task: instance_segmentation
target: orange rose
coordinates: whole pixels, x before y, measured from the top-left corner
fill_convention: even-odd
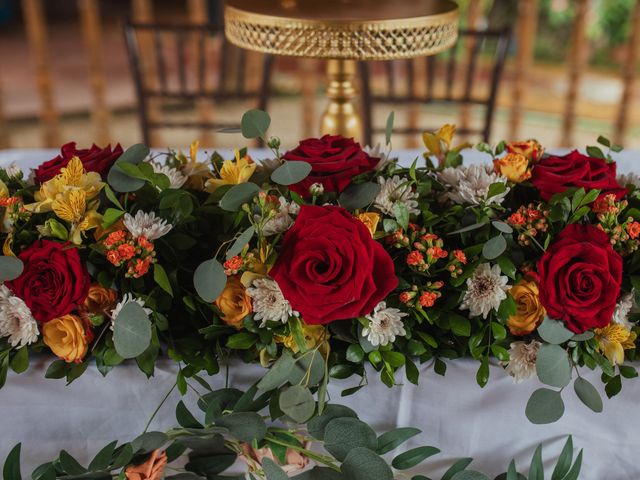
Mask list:
[[[150,456],[144,463],[134,466],[130,466],[126,468],[125,473],[127,480],[159,480],[163,476],[164,470],[167,464],[167,456],[166,452],[161,452],[158,448],[152,452]]]
[[[544,148],[535,140],[528,140],[526,141],[513,142],[506,145],[506,149],[508,153],[519,154],[523,155],[532,162],[535,163],[541,158],[544,153]]]
[[[494,159],[494,167],[496,172],[501,174],[504,176],[510,181],[514,183],[520,183],[531,178],[531,171],[528,169],[529,165],[529,161],[524,155],[517,153],[508,153],[508,154],[498,159]]]
[[[246,315],[252,312],[251,299],[246,293],[245,287],[238,276],[232,276],[228,278],[225,288],[220,296],[216,299],[215,303],[222,313],[222,318],[223,322],[238,329],[242,328],[242,321]]]
[[[525,335],[534,331],[542,321],[546,313],[545,309],[540,302],[538,285],[536,281],[532,279],[523,279],[510,289],[510,294],[516,302],[517,308],[516,314],[509,317],[506,324],[513,335]]]
[[[111,311],[115,306],[117,302],[117,292],[112,289],[103,287],[99,284],[92,284],[89,289],[89,291],[82,308],[87,312],[96,314]]]
[[[49,347],[54,354],[66,362],[71,362],[80,363],[86,355],[88,350],[88,345],[93,336],[90,331],[85,329],[85,324],[81,318],[75,315],[68,314],[51,320],[42,324],[43,339],[45,344]]]

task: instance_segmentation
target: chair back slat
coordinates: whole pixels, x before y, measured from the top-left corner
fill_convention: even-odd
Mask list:
[[[176,37],[176,68],[178,73],[179,85],[179,93],[183,95],[188,94],[187,83],[187,78],[186,74],[187,70],[187,66],[185,54],[185,35],[183,31],[178,31]]]
[[[160,90],[165,93],[169,92],[168,91],[167,80],[167,72],[165,60],[165,56],[163,47],[164,43],[161,37],[161,33],[157,31],[153,31],[153,35],[155,52],[157,74],[159,80]]]
[[[454,87],[456,78],[457,56],[457,49],[459,42],[452,47],[448,53],[449,55],[446,72],[446,89],[445,100],[452,101],[454,97],[453,92]]]
[[[428,102],[434,100],[434,89],[436,69],[436,56],[429,56],[426,63],[427,73],[427,90],[426,101]]]

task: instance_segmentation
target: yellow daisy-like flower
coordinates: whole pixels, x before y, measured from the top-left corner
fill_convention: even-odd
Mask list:
[[[231,160],[224,161],[219,173],[219,178],[213,178],[206,181],[205,188],[208,191],[213,191],[217,188],[223,185],[234,185],[248,182],[255,171],[256,165],[251,158],[247,155],[240,157],[240,152],[236,148],[235,155],[235,161]]]
[[[598,351],[604,354],[613,365],[624,363],[624,350],[635,348],[635,341],[637,337],[636,333],[632,332],[622,324],[612,323],[606,327],[599,329],[595,329],[595,337],[598,342]]]
[[[187,186],[198,190],[202,190],[207,180],[211,179],[212,175],[209,164],[205,162],[201,162],[197,161],[197,153],[199,145],[199,141],[195,141],[190,145],[189,158],[181,150],[176,157],[180,164],[181,173],[189,178],[186,183]]]

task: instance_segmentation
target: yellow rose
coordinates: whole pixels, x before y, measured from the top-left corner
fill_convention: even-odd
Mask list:
[[[215,303],[222,313],[222,318],[223,322],[238,329],[242,329],[242,321],[246,315],[252,312],[251,299],[246,293],[245,287],[240,280],[238,276],[232,276],[228,278],[225,288],[220,296],[216,299]]]
[[[367,212],[365,213],[361,213],[357,218],[367,227],[370,232],[372,236],[374,235],[378,225],[380,218],[380,214],[373,212]]]
[[[523,155],[532,162],[535,163],[541,158],[544,153],[544,149],[537,141],[532,139],[527,141],[513,142],[506,145],[506,149],[508,153],[520,154]]]
[[[544,318],[546,311],[540,302],[537,282],[533,280],[523,279],[510,289],[510,294],[516,302],[517,308],[516,314],[509,317],[507,324],[512,334],[517,335],[525,335],[534,331]]]
[[[531,172],[529,169],[529,161],[524,155],[516,153],[507,153],[504,157],[494,160],[494,167],[496,172],[501,174],[507,178],[510,181],[514,183],[520,183],[531,178]]]
[[[55,355],[67,362],[73,362],[80,363],[86,355],[88,350],[88,340],[83,321],[77,316],[69,314],[61,317],[55,318],[43,324],[42,330],[44,343],[50,348]]]

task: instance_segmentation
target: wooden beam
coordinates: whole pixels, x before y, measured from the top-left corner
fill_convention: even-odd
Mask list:
[[[569,68],[569,78],[567,95],[565,101],[565,109],[561,137],[559,143],[561,146],[566,147],[573,145],[574,140],[573,136],[575,127],[576,111],[576,107],[579,93],[580,83],[587,63],[588,51],[588,40],[586,34],[587,19],[589,6],[589,0],[578,0],[576,7],[576,16],[574,21],[572,37],[572,42],[567,61]]]
[[[472,1],[468,3],[467,20],[467,28],[472,30],[477,28],[482,11],[482,2],[478,1]],[[469,71],[473,56],[473,51],[477,41],[476,37],[470,36],[466,41],[464,46],[465,58],[464,64],[466,68],[465,71]],[[471,111],[469,105],[462,105],[459,118],[459,127],[461,130],[469,128]]]
[[[8,123],[5,116],[3,106],[3,93],[2,82],[0,78],[0,148],[9,148],[9,140]]]
[[[44,128],[44,144],[48,147],[57,147],[59,135],[58,114],[55,107],[53,93],[53,86],[47,46],[47,33],[42,0],[22,0],[23,13],[26,32],[28,38],[30,53],[36,72],[36,81],[41,103],[40,117]]]
[[[102,53],[102,33],[98,0],[78,0],[78,4],[83,36],[87,52],[89,71],[89,80],[92,92],[93,102],[91,113],[96,135],[96,141],[103,146],[110,142],[109,126],[110,114],[106,101],[106,82],[104,64],[104,59]]]
[[[512,103],[510,121],[509,140],[516,140],[519,136],[523,110],[523,105],[526,95],[528,72],[534,58],[534,50],[538,19],[538,0],[519,0],[517,28],[516,27],[517,39],[517,54],[513,72]]]
[[[623,91],[615,125],[614,138],[615,143],[622,145],[624,143],[629,121],[629,114],[634,97],[636,70],[638,61],[640,54],[640,0],[636,0],[632,20],[632,25],[631,34],[626,47],[626,57],[623,69]]]

